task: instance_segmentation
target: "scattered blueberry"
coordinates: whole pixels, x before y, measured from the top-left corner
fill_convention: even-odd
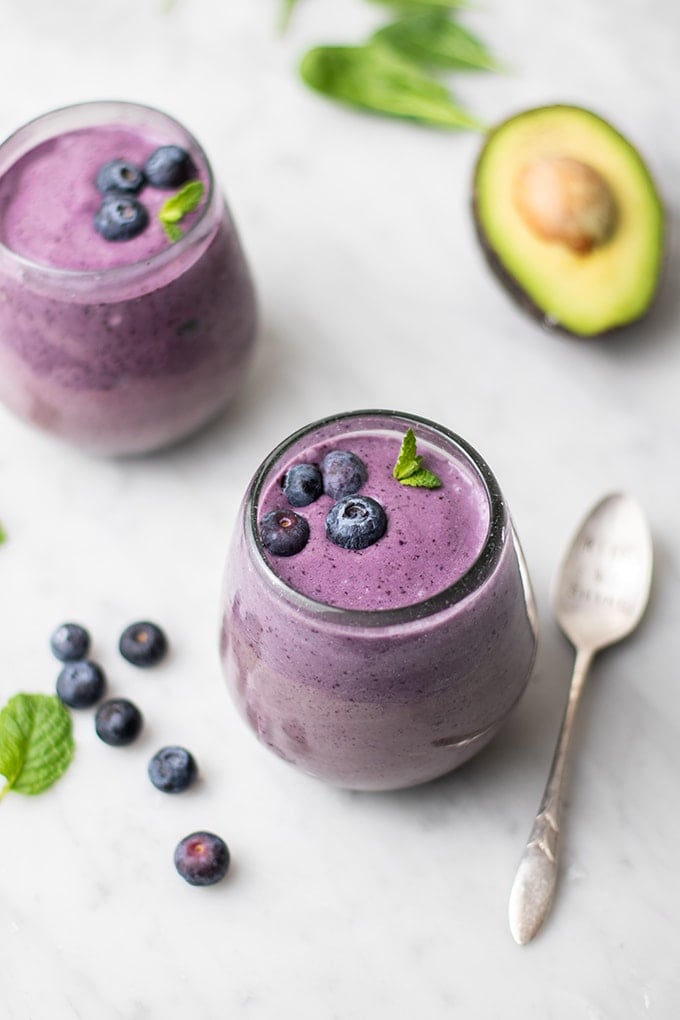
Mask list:
[[[192,754],[184,748],[179,746],[167,746],[158,751],[149,762],[148,771],[149,778],[155,787],[166,793],[179,793],[187,789],[195,781],[197,774],[197,767],[196,762]]]
[[[165,145],[156,149],[148,158],[145,164],[144,171],[149,182],[153,186],[159,188],[170,188],[177,187],[196,175],[196,171],[190,154],[181,147],[174,145]]]
[[[83,659],[87,656],[90,646],[90,636],[87,630],[79,624],[71,623],[63,623],[53,633],[50,640],[51,649],[56,658],[62,661],[67,662]]]
[[[97,189],[104,194],[112,192],[120,194],[137,194],[142,188],[146,182],[143,170],[126,159],[114,159],[102,165],[97,174],[95,182]]]
[[[144,205],[132,196],[112,193],[105,197],[94,218],[94,226],[98,233],[107,240],[116,241],[129,240],[139,235],[147,226],[149,219],[148,213]]]
[[[179,874],[189,883],[196,886],[204,886],[213,884],[221,880],[227,873],[230,862],[230,854],[226,843],[218,836],[209,832],[196,832],[183,838],[175,848],[174,859],[175,867]]]
[[[122,698],[107,700],[97,710],[95,718],[95,729],[98,736],[106,743],[113,746],[124,746],[135,740],[142,727],[142,716],[139,710],[132,702]]]
[[[323,494],[323,480],[319,468],[314,464],[301,463],[293,466],[286,472],[282,484],[284,493],[290,505],[297,507],[303,507],[317,500]]]
[[[157,664],[165,656],[167,649],[167,640],[163,631],[158,625],[147,621],[140,621],[132,624],[125,628],[119,640],[119,651],[126,660],[138,667],[149,667]]]
[[[357,492],[365,482],[367,477],[367,470],[362,460],[352,452],[343,450],[332,450],[323,459],[321,466],[324,488],[324,492],[335,500]]]
[[[296,554],[303,549],[309,539],[309,524],[305,518],[291,510],[274,510],[264,515],[260,522],[260,537],[266,549],[274,555],[281,556],[288,556]]]
[[[337,545],[343,548],[356,550],[366,548],[379,540],[385,532],[387,525],[387,519],[383,507],[371,497],[360,495],[350,495],[336,502],[329,511],[326,518],[326,536]]]
[[[100,666],[89,660],[67,662],[59,674],[56,684],[56,691],[58,696],[63,703],[72,708],[82,708],[89,707],[97,702],[103,695],[106,684],[104,674]]]

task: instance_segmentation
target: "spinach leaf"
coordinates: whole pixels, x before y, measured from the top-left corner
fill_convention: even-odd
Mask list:
[[[465,0],[371,0],[371,2],[385,6],[389,6],[398,9],[415,11],[416,10],[438,9],[445,10],[467,8],[471,5]]]
[[[484,130],[484,126],[457,104],[444,86],[421,72],[413,63],[398,56],[382,45],[371,43],[363,46],[325,46],[314,48],[306,53],[300,65],[301,78],[309,87],[336,100],[362,109],[450,129]]]
[[[377,31],[373,37],[374,41],[387,44],[404,57],[426,67],[432,66],[454,70],[499,70],[500,66],[482,42],[459,23],[450,19],[443,9],[409,16],[386,26]]]

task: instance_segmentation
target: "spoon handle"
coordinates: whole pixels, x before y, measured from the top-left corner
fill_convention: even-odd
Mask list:
[[[512,886],[509,904],[509,921],[512,934],[517,944],[526,944],[535,936],[550,912],[555,894],[559,862],[559,836],[565,769],[578,703],[593,655],[592,651],[581,649],[576,655],[567,703],[546,787]]]

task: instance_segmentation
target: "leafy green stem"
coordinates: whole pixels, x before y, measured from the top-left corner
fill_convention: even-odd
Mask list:
[[[281,0],[281,8],[279,20],[279,28],[282,33],[286,31],[291,19],[293,11],[299,0]]]

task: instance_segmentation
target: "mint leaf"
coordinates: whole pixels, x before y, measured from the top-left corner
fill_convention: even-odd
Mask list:
[[[416,440],[412,429],[408,428],[401,446],[398,458],[393,470],[393,475],[396,479],[401,480],[416,472],[419,469],[422,458],[416,455]]]
[[[440,479],[433,473],[425,469],[421,469],[412,474],[400,479],[401,484],[409,486],[433,489],[441,487],[442,483]]]
[[[64,772],[72,760],[74,749],[70,714],[56,696],[50,695],[20,693],[10,698],[0,712],[0,775],[4,776],[6,781],[0,792],[0,799],[11,790],[28,795],[38,794],[52,785]]]
[[[166,236],[171,243],[174,243],[180,240],[183,236],[183,230],[173,222],[162,223],[162,225]]]
[[[329,97],[349,105],[385,115],[402,118],[441,128],[458,129],[486,130],[481,123],[456,103],[446,87],[420,70],[418,66],[382,44],[370,42],[362,46],[320,46],[307,51],[300,65],[300,76],[309,87]]]
[[[203,196],[205,188],[202,181],[194,180],[187,182],[174,194],[165,201],[159,210],[158,217],[168,238],[172,242],[179,240],[183,235],[182,230],[177,225],[185,216],[197,208]]]
[[[0,524],[0,544],[3,544],[7,539],[7,535],[1,523]]]
[[[416,453],[416,439],[413,430],[409,427],[402,442],[398,458],[393,470],[393,476],[403,484],[416,487],[423,487],[432,489],[441,487],[441,481],[435,474],[421,467],[423,457]]]

